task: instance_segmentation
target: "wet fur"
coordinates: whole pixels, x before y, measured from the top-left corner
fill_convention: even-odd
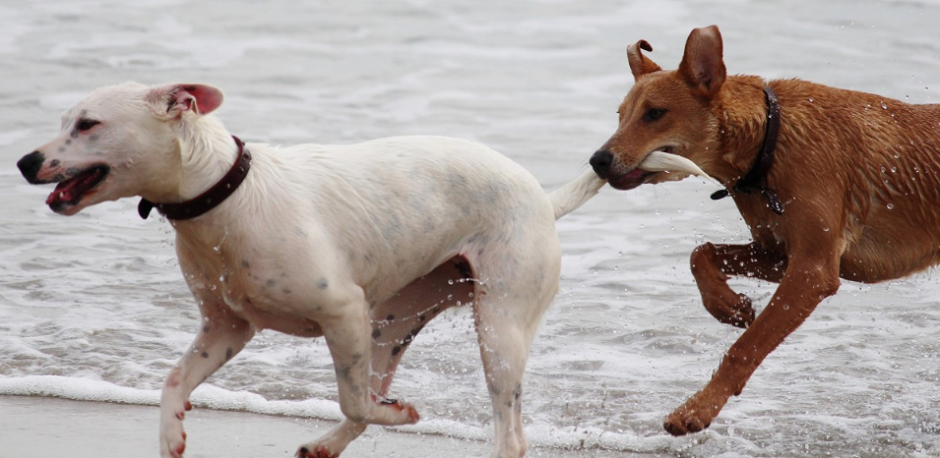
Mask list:
[[[306,337],[325,337],[334,362],[341,409],[347,419],[323,437],[298,448],[299,457],[335,457],[370,424],[395,425],[414,423],[420,418],[412,405],[386,398],[399,360],[424,326],[447,308],[462,304],[472,305],[486,380],[494,411],[494,457],[521,457],[526,449],[521,412],[522,375],[540,317],[558,290],[560,251],[554,220],[592,197],[604,183],[589,172],[548,196],[528,172],[499,153],[475,143],[442,137],[398,137],[345,146],[305,145],[283,148],[249,142],[253,160],[245,181],[229,198],[200,218],[171,222],[176,231],[176,248],[184,278],[196,298],[202,318],[195,341],[168,375],[161,399],[160,449],[163,457],[180,457],[186,448],[183,422],[192,390],[235,355],[262,328]],[[187,201],[219,181],[234,162],[237,148],[230,134],[211,113],[223,102],[220,90],[206,85],[171,85],[151,87],[130,83],[96,90],[63,116],[61,134],[20,161],[19,166],[30,183],[57,183],[90,168],[106,166],[110,172],[101,183],[73,202],[50,200],[53,210],[69,216],[99,202],[138,195],[156,203]]]
[[[727,76],[722,57],[722,39],[716,26],[692,31],[678,70],[663,71],[641,52],[653,49],[642,39],[627,51],[636,83],[622,103],[619,129],[596,155],[610,154],[612,159],[594,162],[604,165],[597,173],[623,189],[670,179],[657,174],[637,182],[630,173],[650,152],[668,145],[674,153],[688,158],[726,186],[752,234],[753,242],[745,245],[702,245],[693,252],[690,263],[706,309],[720,321],[747,329],[730,348],[709,383],[666,418],[664,426],[671,434],[680,435],[706,429],[732,395],[738,395],[764,358],[796,329],[823,299],[837,293],[841,278],[863,282],[877,282],[906,276],[940,263],[940,105],[913,105],[878,95],[835,88],[796,79],[766,81],[756,76]],[[769,84],[780,98],[781,122],[775,160],[766,181],[786,206],[783,215],[773,214],[762,195],[734,193],[732,187],[750,168],[763,141],[767,113],[762,88]],[[748,297],[734,293],[725,282],[731,276],[755,277],[780,284],[766,308],[757,316]],[[649,114],[652,109],[666,109],[666,114],[651,122]]]

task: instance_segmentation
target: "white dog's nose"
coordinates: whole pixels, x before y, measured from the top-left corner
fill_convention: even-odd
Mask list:
[[[38,173],[46,157],[39,151],[34,151],[20,159],[17,163],[17,166],[26,180],[32,184],[41,184],[37,179]]]

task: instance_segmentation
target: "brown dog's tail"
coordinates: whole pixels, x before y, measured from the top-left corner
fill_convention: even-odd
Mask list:
[[[586,169],[579,177],[556,190],[548,194],[548,196],[552,203],[556,220],[578,208],[591,198],[598,193],[601,188],[606,184],[606,180],[600,179],[592,169]]]

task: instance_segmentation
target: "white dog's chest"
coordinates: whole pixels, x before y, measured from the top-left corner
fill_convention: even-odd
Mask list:
[[[190,288],[196,296],[213,302],[225,308],[257,329],[270,329],[289,334],[307,337],[317,337],[323,334],[316,321],[298,313],[298,304],[306,303],[310,293],[307,281],[285,270],[272,269],[254,265],[240,257],[227,256],[222,249],[222,253],[192,258],[182,264],[191,268],[187,275]]]
[[[318,322],[289,312],[296,309],[293,305],[301,299],[294,298],[297,285],[283,278],[279,279],[270,278],[258,280],[244,276],[234,277],[222,275],[219,287],[222,300],[230,310],[253,325],[256,329],[272,329],[289,334],[307,337],[317,337],[323,335]]]

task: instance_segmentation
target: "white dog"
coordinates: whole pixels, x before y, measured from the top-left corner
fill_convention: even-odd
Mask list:
[[[222,93],[214,87],[194,84],[151,87],[130,83],[96,90],[63,115],[61,134],[17,163],[29,183],[59,183],[46,202],[56,213],[71,215],[94,203],[141,195],[140,212],[145,218],[153,205],[167,217],[177,232],[176,247],[181,268],[201,310],[202,322],[194,343],[169,374],[161,398],[160,448],[163,457],[181,457],[186,445],[182,422],[192,390],[239,352],[258,330],[271,329],[303,337],[325,337],[334,362],[341,409],[347,419],[319,440],[300,446],[300,457],[335,457],[370,424],[399,425],[415,423],[420,418],[412,405],[385,398],[397,365],[406,348],[425,324],[448,307],[471,302],[485,373],[495,415],[495,457],[521,457],[526,451],[520,402],[523,372],[538,322],[557,291],[560,269],[560,249],[554,221],[587,201],[605,184],[588,169],[581,177],[547,196],[526,170],[495,151],[468,141],[437,137],[407,137],[383,139],[350,146],[302,145],[284,149],[262,144],[241,145],[210,113],[222,103]]]

